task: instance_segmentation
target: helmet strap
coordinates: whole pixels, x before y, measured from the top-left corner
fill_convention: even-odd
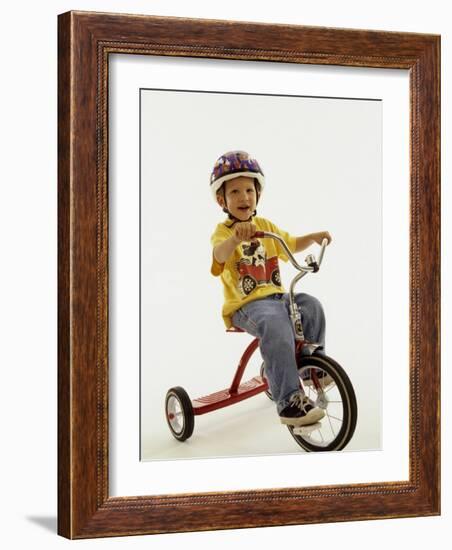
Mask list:
[[[229,219],[233,220],[234,223],[231,225],[233,225],[238,222],[240,222],[243,220],[240,220],[231,214],[229,211],[225,206],[223,209],[223,212],[227,214]],[[248,220],[244,220],[247,221],[249,221],[258,214],[256,209],[252,214]]]

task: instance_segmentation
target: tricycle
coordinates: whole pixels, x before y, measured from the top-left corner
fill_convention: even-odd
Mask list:
[[[319,350],[320,344],[306,340],[303,331],[301,316],[294,299],[294,287],[306,274],[319,272],[327,243],[325,238],[317,260],[311,253],[305,258],[305,265],[299,265],[283,239],[274,233],[259,231],[252,238],[271,238],[279,241],[292,264],[298,272],[291,282],[289,293],[289,311],[294,331],[296,359],[300,382],[300,388],[306,395],[313,406],[323,409],[326,415],[315,424],[298,427],[287,426],[290,433],[299,446],[306,451],[336,451],[344,449],[353,436],[357,421],[357,405],[355,393],[350,379],[340,364]],[[259,346],[259,338],[254,338],[245,350],[239,362],[230,387],[202,397],[191,399],[185,389],[179,386],[168,389],[165,401],[165,414],[172,435],[179,441],[184,441],[193,436],[195,417],[206,414],[237,403],[263,393],[271,400],[272,396],[265,375],[265,363],[260,364],[260,373],[242,383],[243,374],[251,357]],[[233,327],[227,332],[244,332],[240,329]]]

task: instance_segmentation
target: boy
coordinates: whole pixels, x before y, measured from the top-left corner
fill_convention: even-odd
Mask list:
[[[210,185],[214,198],[228,216],[226,221],[218,225],[212,237],[213,255],[211,271],[214,276],[221,276],[224,288],[225,302],[223,308],[223,318],[228,329],[233,326],[242,329],[259,339],[260,350],[265,363],[265,374],[282,423],[293,426],[302,426],[316,423],[325,415],[324,410],[313,406],[301,390],[295,357],[294,335],[288,309],[288,296],[281,284],[277,258],[288,260],[287,255],[278,242],[271,239],[259,240],[253,237],[256,231],[268,231],[278,234],[284,239],[292,253],[302,251],[315,242],[321,244],[325,237],[331,243],[331,237],[328,232],[320,232],[298,237],[294,237],[281,230],[268,220],[256,216],[256,207],[265,184],[264,175],[257,161],[244,151],[232,151],[224,154],[216,161],[211,177]],[[300,308],[305,336],[308,340],[319,343],[324,350],[325,320],[321,303],[312,296],[301,293],[295,296],[296,304]]]

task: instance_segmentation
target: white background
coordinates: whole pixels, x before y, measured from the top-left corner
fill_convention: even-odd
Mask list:
[[[451,536],[451,506],[450,442],[445,435],[450,429],[450,406],[444,398],[451,382],[450,370],[443,369],[443,517],[289,527],[102,540],[71,543],[56,536],[56,203],[56,45],[57,13],[73,9],[305,24],[312,25],[439,33],[443,34],[442,51],[443,89],[447,89],[450,79],[450,35],[452,29],[445,2],[431,0],[427,10],[424,2],[399,3],[383,1],[377,6],[355,1],[307,3],[272,2],[256,4],[231,1],[225,6],[192,1],[188,7],[182,2],[166,0],[161,2],[51,2],[38,6],[22,2],[4,7],[2,40],[3,68],[1,93],[2,179],[3,191],[0,214],[3,267],[1,277],[1,364],[5,373],[0,396],[2,427],[2,543],[8,548],[31,546],[51,548],[80,543],[87,547],[114,546],[168,548],[180,545],[223,548],[253,544],[265,548],[298,544],[327,544],[339,548],[381,548],[382,544],[405,544],[416,549],[428,547],[434,538]],[[444,185],[443,204],[443,281],[449,276],[450,190]],[[448,136],[450,117],[450,105],[443,101],[443,182],[449,179],[450,162],[445,153],[450,147]],[[443,365],[450,363],[450,344],[443,338]],[[449,311],[443,306],[443,334],[450,332]],[[450,303],[450,290],[444,285],[443,304]]]
[[[320,277],[306,277],[295,290],[314,294],[322,301],[327,317],[327,351],[346,367],[359,399],[360,421],[351,449],[380,449],[382,355],[382,101],[210,93],[142,91],[142,156],[141,211],[142,308],[141,313],[142,457],[148,459],[185,456],[228,456],[277,452],[298,452],[295,442],[284,433],[282,446],[268,433],[269,445],[261,448],[251,434],[262,438],[263,429],[247,428],[247,424],[262,413],[258,404],[264,396],[228,410],[224,423],[217,414],[197,423],[193,445],[178,445],[169,432],[162,406],[167,389],[182,384],[195,398],[228,387],[240,357],[251,338],[225,334],[221,311],[223,296],[221,281],[210,274],[211,254],[210,235],[225,215],[213,200],[208,185],[208,175],[219,152],[232,147],[249,149],[261,164],[268,182],[258,206],[258,212],[295,236],[328,228],[336,244],[328,248]],[[224,74],[215,85],[209,76],[210,86],[230,86],[232,81],[239,90],[247,89],[250,81],[255,87],[264,65],[257,62],[247,78],[233,79]],[[402,196],[407,210],[408,169],[399,186],[393,177],[387,185]],[[276,433],[282,432],[273,406],[267,402],[270,418],[260,422],[267,429],[274,425]],[[284,90],[286,77],[301,73],[291,65],[278,69],[279,88]],[[286,291],[297,271],[281,262]],[[114,188],[124,187],[129,191],[132,183],[129,178],[115,178]],[[217,430],[202,444],[203,425],[214,427],[218,421]],[[406,75],[393,70],[390,74],[406,88]],[[200,86],[196,69],[190,61],[191,83]],[[120,131],[116,151],[124,151],[120,144],[131,139]],[[248,368],[244,380],[259,373],[259,361],[255,370]],[[251,419],[234,422],[249,407]],[[194,64],[203,72],[213,62]],[[335,69],[331,77],[332,86],[340,77]],[[243,437],[237,431],[237,422],[245,427]],[[174,67],[178,74],[182,71],[179,60]],[[308,249],[297,257],[302,263]],[[139,65],[141,78],[147,65]],[[403,287],[408,298],[407,275]],[[130,264],[117,257],[118,265]],[[403,152],[408,166],[408,147]],[[111,201],[122,195],[112,192]],[[308,251],[318,254],[318,246]],[[396,221],[400,227],[400,209]],[[127,302],[131,297],[128,285]]]

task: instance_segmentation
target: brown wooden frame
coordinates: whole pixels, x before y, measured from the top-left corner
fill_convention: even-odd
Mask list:
[[[69,12],[59,16],[58,61],[58,210],[58,298],[59,302],[58,325],[58,533],[73,538],[221,529],[431,515],[440,514],[440,124],[440,37],[432,35],[222,21],[81,12]],[[110,53],[195,57],[407,69],[410,76],[410,358],[410,408],[409,481],[196,494],[110,497],[108,489],[108,133],[108,108],[107,97]]]

